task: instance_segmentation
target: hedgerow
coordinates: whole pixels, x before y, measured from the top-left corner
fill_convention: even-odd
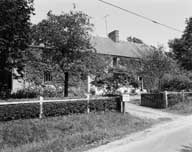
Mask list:
[[[119,111],[120,109],[120,102],[121,98],[119,97],[115,97],[113,98],[102,100],[92,100],[89,105],[90,106],[90,110],[93,111]]]
[[[46,117],[50,117],[66,115],[75,114],[85,113],[87,112],[87,108],[89,107],[91,112],[102,111],[120,111],[120,107],[121,97],[115,97],[111,98],[90,100],[89,105],[87,100],[76,101],[58,102],[44,102],[43,105],[43,116]],[[28,103],[24,104],[19,104],[5,105],[1,105],[0,108],[0,121],[7,121],[11,120],[22,119],[37,118],[39,117],[40,109],[40,104],[38,103]]]
[[[5,105],[1,105],[0,108],[0,121],[7,121],[11,120],[22,119],[37,118],[39,115],[40,107],[38,103],[34,103],[32,104],[26,103],[28,104],[21,104]]]
[[[43,105],[43,109],[44,109],[43,113],[45,117],[51,116],[55,116],[66,115],[77,113],[85,113],[87,108],[87,101],[84,100],[84,101],[67,102],[58,102],[44,103]]]

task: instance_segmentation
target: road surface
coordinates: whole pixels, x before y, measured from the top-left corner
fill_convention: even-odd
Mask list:
[[[89,152],[185,152],[181,150],[186,146],[192,146],[192,116],[187,116],[183,117],[180,117],[176,118],[172,121],[157,125],[144,131],[138,132],[130,135],[124,138],[105,145],[99,147],[88,151]],[[187,152],[189,151],[184,151]]]

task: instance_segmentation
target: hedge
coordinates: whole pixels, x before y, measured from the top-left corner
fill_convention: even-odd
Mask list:
[[[90,101],[89,107],[90,109],[90,111],[120,111],[121,107],[120,108],[121,104],[121,97],[114,97],[109,99],[103,100],[94,100]]]
[[[67,115],[77,113],[85,113],[87,108],[87,101],[83,100],[85,101],[81,101],[65,102],[55,102],[43,103],[43,115],[46,117],[52,116],[56,116]]]
[[[82,100],[82,101],[64,102],[59,102],[45,103],[43,104],[44,112],[43,112],[45,117],[52,116],[68,115],[71,114],[83,113],[87,112],[87,108],[88,104],[87,105],[87,100]],[[120,98],[118,97],[113,97],[115,98],[103,99],[90,100],[89,107],[91,112],[95,111],[120,111]]]
[[[22,119],[37,118],[39,115],[40,107],[38,103],[28,104],[29,103],[25,104],[21,104],[7,105],[1,105],[0,108],[0,121],[7,121],[11,120]]]
[[[39,118],[40,107],[40,103],[28,103],[24,104],[20,103],[22,104],[2,105],[0,107],[0,121],[6,121],[20,119]],[[60,101],[56,102],[44,102],[43,105],[43,116],[48,117],[60,116],[65,115],[75,114],[86,113],[88,105],[87,100],[82,100],[80,101],[70,101],[64,102]],[[91,112],[102,111],[120,111],[120,107],[121,97],[112,97],[114,98],[98,99],[94,99],[90,100],[89,107]]]

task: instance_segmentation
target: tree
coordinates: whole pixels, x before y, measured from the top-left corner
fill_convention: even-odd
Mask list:
[[[28,46],[30,43],[30,24],[31,26],[30,19],[30,15],[33,14],[34,9],[33,6],[33,0],[1,0],[0,3],[0,74],[3,78],[2,79],[6,78],[7,75],[4,73],[11,73],[14,68],[17,72],[17,76],[22,76],[23,60],[24,51]],[[1,82],[4,80],[0,80],[0,87],[1,89],[3,85],[7,85]]]
[[[140,61],[136,59],[127,58],[123,57],[119,57],[118,60],[118,65],[112,67],[108,67],[108,71],[107,72],[103,77],[99,77],[93,81],[93,84],[96,86],[104,88],[107,92],[105,93],[110,94],[114,94],[118,93],[118,90],[120,87],[127,86],[127,87],[131,85],[132,86],[136,88],[140,87],[139,86],[138,75],[138,71],[140,70],[141,64],[140,66]]]
[[[51,71],[53,71],[54,77],[61,79],[64,84],[64,95],[68,97],[68,84],[69,74],[74,75],[81,75],[80,73],[86,74],[91,72],[95,73],[102,70],[101,69],[105,68],[100,66],[101,59],[100,62],[97,54],[91,52],[92,48],[90,41],[90,33],[92,30],[92,26],[93,26],[90,22],[90,17],[82,12],[73,12],[65,13],[61,15],[55,15],[50,11],[47,15],[47,19],[42,21],[38,24],[32,27],[32,33],[33,43],[38,45],[43,43],[45,46],[45,48],[52,48],[44,52],[46,55],[46,64],[49,65]],[[99,63],[93,62],[97,60]],[[95,69],[95,66],[99,67]],[[96,60],[91,60],[95,58]]]
[[[186,20],[186,24],[187,24],[183,34],[181,37],[182,38],[177,38],[169,42],[169,46],[172,50],[174,54],[174,58],[177,59],[178,63],[185,69],[188,70],[192,70],[192,18],[188,18],[190,19]]]
[[[138,38],[129,36],[128,38],[127,36],[127,41],[135,43],[144,44],[142,40]]]
[[[141,74],[144,80],[144,84],[146,89],[153,91],[160,91],[161,89],[161,82],[165,74],[172,73],[176,73],[178,70],[178,68],[175,62],[172,58],[168,57],[166,53],[164,52],[163,47],[160,47],[147,54],[142,60],[142,67]]]
[[[162,90],[171,91],[183,91],[183,90],[187,91],[191,91],[192,86],[192,82],[187,74],[183,71],[181,72],[183,73],[173,74],[175,75],[171,74],[168,74],[163,77],[161,88]]]

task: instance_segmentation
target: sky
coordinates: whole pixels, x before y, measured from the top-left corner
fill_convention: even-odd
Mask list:
[[[160,45],[164,45],[168,50],[168,41],[176,38],[180,38],[182,34],[181,32],[174,31],[132,15],[118,9],[102,3],[97,0],[34,0],[35,13],[36,15],[32,16],[31,20],[33,24],[36,24],[47,17],[45,16],[50,9],[53,13],[58,15],[62,13],[68,12],[73,9],[75,4],[77,10],[82,11],[87,14],[91,17],[91,21],[94,25],[94,30],[93,35],[99,36],[106,37],[108,33],[114,30],[119,30],[120,34],[120,40],[125,40],[129,36],[133,36],[138,38],[142,40],[147,44],[156,46]],[[192,0],[104,0],[114,4],[126,9],[130,10],[162,23],[173,27],[182,31],[185,29],[186,23],[186,19],[192,16]],[[106,30],[106,25],[108,26]],[[106,23],[107,19],[107,25]]]

